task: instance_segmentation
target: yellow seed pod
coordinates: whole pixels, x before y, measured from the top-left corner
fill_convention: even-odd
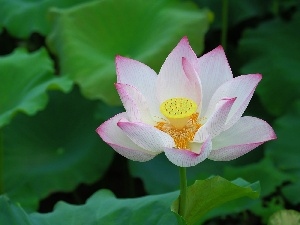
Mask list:
[[[163,102],[160,106],[160,110],[162,114],[166,117],[167,117],[170,122],[174,127],[179,128],[183,127],[189,119],[191,115],[193,115],[197,110],[197,105],[193,100],[186,98],[172,98]]]

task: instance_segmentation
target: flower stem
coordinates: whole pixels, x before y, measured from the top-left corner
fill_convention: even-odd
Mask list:
[[[222,0],[222,25],[221,42],[222,47],[223,45],[224,50],[226,50],[227,43],[227,39],[228,23],[228,1],[230,0]]]
[[[178,209],[179,215],[183,216],[185,215],[187,199],[187,183],[186,172],[186,168],[184,167],[179,167],[180,173],[180,192],[179,207],[179,211]]]

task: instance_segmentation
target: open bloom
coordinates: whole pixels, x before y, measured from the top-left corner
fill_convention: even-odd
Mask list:
[[[277,138],[271,126],[261,119],[247,116],[241,117],[253,95],[255,89],[261,78],[261,74],[242,75],[234,78],[222,47],[220,46],[199,58],[195,54],[189,44],[188,40],[185,36],[169,55],[162,66],[158,75],[152,69],[140,62],[120,56],[116,56],[117,80],[116,87],[126,111],[117,115],[100,125],[96,130],[100,137],[116,151],[128,159],[139,161],[148,161],[160,153],[164,152],[168,159],[177,166],[185,167],[194,166],[207,158],[217,161],[225,161],[232,160],[241,156],[267,141]]]

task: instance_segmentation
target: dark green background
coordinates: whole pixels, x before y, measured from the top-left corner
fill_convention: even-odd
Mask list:
[[[149,162],[141,163],[129,161],[117,154],[97,136],[95,130],[102,122],[123,110],[113,84],[116,80],[114,58],[117,54],[138,60],[158,71],[168,54],[183,36],[188,36],[191,46],[199,56],[221,44],[222,4],[226,0],[196,0],[192,1],[176,0],[147,1],[137,0],[111,0],[93,1],[71,0],[0,0],[0,191],[3,195],[0,200],[0,224],[38,224],[42,221],[57,224],[63,213],[78,214],[82,221],[76,221],[75,217],[67,224],[97,224],[100,220],[110,224],[121,224],[125,221],[130,224],[185,224],[169,210],[169,206],[176,197],[179,184],[178,169],[161,154]],[[235,76],[252,73],[261,73],[263,77],[244,115],[256,116],[265,120],[275,129],[278,139],[265,144],[239,159],[229,162],[214,162],[207,160],[196,166],[188,169],[188,183],[192,184],[195,179],[205,179],[213,175],[220,176],[232,181],[240,177],[252,183],[260,180],[261,194],[259,200],[243,199],[229,203],[210,212],[198,223],[212,224],[265,224],[272,213],[282,209],[300,210],[300,163],[300,87],[300,5],[298,0],[243,0],[228,0],[228,32],[226,44],[226,54]],[[106,212],[98,217],[89,217],[97,207],[97,201],[115,205],[111,212]],[[52,212],[54,205],[62,200],[71,204],[83,204],[92,195],[81,211],[65,203],[59,203],[54,214],[35,214],[40,213]],[[98,189],[109,189],[119,198],[145,197],[132,200],[118,200],[107,190]],[[141,216],[137,217],[128,216],[133,211]],[[127,208],[127,204],[133,204],[135,208]]]

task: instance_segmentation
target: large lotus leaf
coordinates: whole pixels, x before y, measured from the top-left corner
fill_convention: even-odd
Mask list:
[[[218,217],[224,218],[226,216],[234,216],[245,213],[245,211],[250,211],[257,216],[259,216],[263,222],[262,224],[265,224],[273,213],[277,211],[285,208],[284,203],[284,201],[279,198],[274,197],[269,201],[264,200],[260,199],[242,198],[237,199],[226,203],[216,208],[215,208],[202,217],[200,221],[203,222],[209,220],[213,220]]]
[[[61,191],[71,191],[80,183],[90,183],[94,182],[102,176],[110,164],[113,153],[105,143],[101,141],[94,130],[103,121],[94,119],[94,114],[97,107],[97,102],[88,101],[82,97],[77,89],[68,95],[56,92],[51,93],[50,101],[46,109],[32,117],[20,114],[7,126],[3,128],[4,164],[4,190],[12,200],[20,202],[23,207],[27,209],[35,209],[39,200],[54,192]]]
[[[32,115],[46,106],[48,99],[46,91],[49,90],[60,90],[66,92],[70,90],[72,86],[72,82],[65,77],[54,77],[53,64],[48,55],[45,49],[40,49],[39,51],[32,53],[28,53],[23,49],[18,49],[10,55],[0,57],[0,101],[0,127],[9,123],[13,116],[19,112],[21,112]]]
[[[277,187],[278,187],[285,181],[290,181],[292,178],[286,174],[277,169],[269,158],[264,158],[263,160],[257,163],[252,164],[243,166],[244,167],[229,167],[225,168],[224,176],[229,179],[233,179],[239,176],[251,182],[258,180],[260,181],[262,190],[261,191],[261,196],[264,197],[269,195],[275,192]]]
[[[31,221],[29,217],[26,213],[20,206],[13,203],[9,200],[7,196],[1,195],[0,198],[0,224],[3,225],[32,225]]]
[[[187,223],[187,225],[192,225],[199,221],[203,215],[204,215],[209,211],[227,202],[244,197],[257,198],[259,195],[260,187],[258,182],[252,183],[252,184],[240,178],[235,180],[231,182],[221,177],[217,176],[216,177],[212,177],[205,180],[198,180],[192,185],[187,188],[187,196],[186,209],[183,217]],[[172,205],[172,209],[174,212],[178,212],[179,203],[179,199],[178,197]]]
[[[68,204],[63,202],[59,202],[52,213],[44,214],[39,214],[35,213],[30,215],[32,221],[37,225],[51,224],[60,225],[76,225],[80,224],[89,225],[95,224],[116,225],[135,225],[139,224],[148,225],[184,225],[184,222],[178,223],[175,214],[171,212],[170,207],[173,200],[178,196],[178,192],[174,192],[162,195],[150,196],[132,199],[116,199],[114,195],[108,190],[102,190],[97,192],[92,196],[88,200],[84,205],[77,206]]]
[[[47,13],[50,8],[53,7],[65,8],[82,2],[86,2],[88,0],[40,0],[36,1],[28,0],[0,0],[0,26],[1,24],[14,36],[20,38],[27,38],[34,32],[41,33],[39,34],[46,35],[50,30],[50,23],[47,17]]]
[[[260,199],[243,198],[239,198],[228,202],[221,205],[216,208],[213,209],[205,214],[199,221],[199,225],[205,222],[205,221],[214,220],[217,218],[223,218],[227,216],[234,216],[257,207],[258,207],[261,201]],[[208,221],[207,224],[211,224]]]
[[[184,221],[171,212],[170,207],[171,203],[178,196],[178,192],[174,192],[162,195],[150,196],[132,199],[116,199],[114,195],[108,190],[102,190],[97,192],[92,196],[88,200],[84,205],[71,205],[60,201],[56,206],[53,212],[45,214],[36,213],[28,214],[19,206],[13,203],[6,196],[0,196],[0,224],[19,225],[48,225],[52,224],[59,225],[76,225],[80,224],[89,225],[99,224],[112,225],[121,225],[125,224],[132,225],[140,224],[151,225],[185,225]]]
[[[65,10],[52,10],[51,16],[53,23],[53,29],[48,38],[48,43],[51,50],[58,55],[62,73],[66,74],[79,84],[83,94],[90,99],[100,99],[110,104],[119,104],[120,101],[113,84],[116,80],[116,76],[114,60],[116,55],[120,55],[133,58],[146,64],[158,71],[168,54],[176,45],[183,36],[188,36],[192,46],[197,53],[200,53],[203,48],[204,35],[207,29],[208,23],[208,14],[206,10],[199,10],[193,3],[176,0],[147,1],[141,0],[101,0]]]
[[[263,74],[263,79],[257,89],[257,91],[264,105],[272,115],[281,115],[296,99],[300,97],[300,78],[299,74],[300,68],[299,60],[300,56],[300,41],[299,43],[300,35],[300,13],[296,13],[290,21],[283,21],[278,18],[264,23],[254,29],[247,30],[241,39],[239,48],[240,56],[246,62],[240,71],[245,74],[255,71]]]

